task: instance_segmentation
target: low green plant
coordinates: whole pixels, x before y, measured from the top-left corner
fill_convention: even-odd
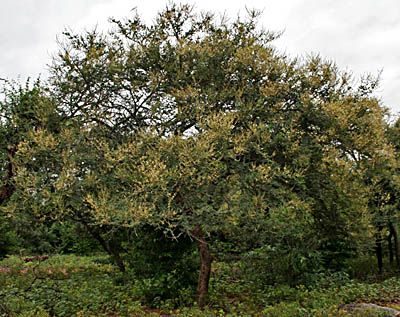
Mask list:
[[[394,277],[381,281],[370,283],[353,280],[345,273],[318,273],[307,277],[307,285],[290,286],[286,284],[265,286],[261,287],[250,280],[245,280],[246,275],[242,273],[244,262],[216,262],[213,269],[208,307],[203,310],[196,309],[193,300],[193,290],[189,288],[182,288],[177,291],[170,291],[169,298],[163,298],[157,295],[166,290],[166,285],[174,283],[174,275],[154,276],[150,278],[139,278],[133,270],[124,274],[116,270],[106,255],[90,256],[62,255],[54,255],[45,260],[34,260],[27,263],[22,256],[10,256],[0,261],[0,316],[46,317],[53,316],[158,316],[162,315],[196,317],[241,316],[300,316],[379,316],[376,311],[354,312],[350,313],[340,308],[341,304],[364,302],[377,303],[388,307],[400,297],[400,277]]]

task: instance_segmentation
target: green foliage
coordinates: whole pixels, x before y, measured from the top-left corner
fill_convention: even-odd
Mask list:
[[[186,296],[183,292],[175,294],[174,302],[166,301],[159,302],[160,308],[155,309],[146,307],[146,293],[149,286],[144,283],[145,279],[127,280],[123,283],[117,282],[120,275],[111,264],[105,264],[105,256],[79,257],[73,255],[51,256],[48,260],[25,262],[19,257],[8,257],[0,262],[0,316],[108,316],[114,314],[125,316],[158,316],[162,314],[177,316],[336,316],[350,316],[339,308],[340,304],[360,302],[370,302],[389,303],[397,300],[400,295],[399,279],[397,277],[388,279],[378,283],[361,283],[351,280],[344,274],[319,274],[310,276],[308,286],[290,287],[286,285],[277,285],[262,289],[256,284],[243,277],[241,270],[244,266],[238,262],[229,264],[221,262],[216,263],[210,298],[210,306],[203,311],[189,307],[172,307],[177,303],[186,303],[178,300]]]
[[[2,272],[0,276],[2,288],[0,298],[2,313],[6,315],[38,314],[40,312],[46,312],[50,315],[65,316],[80,315],[84,316],[101,314],[105,316],[110,312],[116,311],[126,315],[138,309],[141,305],[133,298],[140,298],[132,293],[133,288],[115,285],[113,278],[109,275],[114,271],[111,265],[99,265],[93,262],[93,258],[78,258],[74,256],[59,256],[40,263],[26,263],[16,258],[10,258],[3,261],[0,267],[12,270],[6,274]]]
[[[348,74],[339,71],[335,65],[316,56],[303,60],[292,60],[275,52],[271,45],[274,35],[258,29],[256,12],[250,12],[247,19],[231,22],[219,21],[211,14],[197,14],[188,6],[172,5],[158,15],[152,26],[144,24],[138,14],[126,21],[113,21],[116,27],[108,36],[93,31],[80,35],[65,33],[65,43],[53,65],[52,92],[70,119],[70,125],[56,142],[63,162],[56,185],[55,201],[62,203],[54,208],[65,215],[73,213],[91,225],[132,226],[150,225],[170,235],[192,235],[195,227],[201,227],[211,248],[218,244],[217,237],[242,237],[248,232],[257,232],[258,241],[239,242],[247,245],[255,244],[256,250],[263,250],[267,261],[279,260],[272,265],[283,280],[293,281],[302,274],[317,269],[321,263],[334,270],[342,267],[345,260],[371,248],[372,237],[370,208],[368,204],[370,189],[365,183],[364,175],[370,164],[378,165],[391,153],[385,143],[383,118],[385,111],[371,95],[377,81],[368,77],[357,87]],[[28,170],[20,179],[33,177]],[[285,226],[285,218],[291,219],[289,227]],[[62,154],[65,147],[69,148],[68,155]]]
[[[16,233],[12,227],[9,220],[0,215],[0,259],[4,258],[5,256],[14,252],[18,249],[19,243],[19,241]]]
[[[4,309],[21,313],[25,310],[49,315],[93,314],[117,311],[127,315],[137,300],[167,309],[192,302],[196,272],[193,265],[199,254],[204,274],[212,259],[233,267],[238,272],[222,273],[218,278],[212,276],[210,300],[216,307],[209,315],[241,315],[241,310],[273,316],[333,314],[337,303],[372,297],[366,284],[346,283],[322,275],[332,271],[346,270],[354,277],[358,269],[369,269],[370,261],[363,262],[362,257],[381,247],[386,225],[397,243],[399,195],[398,162],[398,123],[388,127],[384,120],[386,111],[372,93],[378,82],[369,76],[357,84],[351,76],[318,56],[295,60],[280,54],[271,46],[276,35],[263,30],[257,24],[258,13],[250,10],[247,18],[230,21],[217,19],[214,15],[197,13],[189,6],[172,4],[159,14],[151,25],[146,25],[137,14],[125,21],[112,20],[114,28],[105,34],[94,31],[78,34],[65,33],[65,41],[51,68],[53,74],[44,88],[39,82],[6,89],[0,108],[0,207],[11,222],[0,220],[0,231],[8,230],[9,223],[26,251],[38,253],[61,252],[89,253],[97,241],[123,272],[128,263],[128,273],[117,275],[103,262],[91,263],[81,271],[65,271],[55,257],[48,261],[57,268],[55,273],[31,268],[23,263],[17,263],[13,278],[4,275]],[[325,296],[317,286],[311,290],[301,284],[329,284]],[[20,273],[26,269],[31,283]],[[235,296],[233,306],[228,295]],[[202,247],[198,255],[194,246]],[[248,299],[253,291],[255,300]]]
[[[371,255],[363,255],[365,256],[360,256],[356,258],[346,260],[345,269],[351,277],[356,279],[363,280],[367,279],[369,277],[374,276],[378,273],[378,269],[376,263],[376,258]]]
[[[101,248],[98,242],[91,237],[85,229],[78,223],[71,221],[66,221],[62,223],[57,222],[51,225],[50,229],[53,236],[51,240],[53,250],[57,253],[65,254],[72,253],[78,255],[88,255],[100,252]]]
[[[253,278],[261,285],[267,285],[283,283],[295,284],[299,283],[305,274],[314,272],[320,270],[322,266],[321,254],[317,251],[318,241],[315,236],[315,232],[313,229],[313,219],[310,213],[308,206],[302,206],[300,202],[293,202],[288,206],[282,207],[271,210],[268,218],[264,221],[263,226],[265,229],[258,233],[257,242],[261,243],[261,247],[256,248],[245,254],[244,259],[246,263],[246,270],[248,270],[249,278]]]
[[[129,251],[125,256],[126,263],[129,264],[129,272],[143,290],[146,301],[149,305],[158,306],[162,303],[168,302],[174,307],[192,303],[194,296],[194,292],[193,285],[195,285],[197,277],[197,255],[194,248],[194,243],[188,238],[182,239],[178,241],[167,238],[162,232],[158,231],[151,228],[143,228],[136,237],[132,237],[130,243],[126,247]]]

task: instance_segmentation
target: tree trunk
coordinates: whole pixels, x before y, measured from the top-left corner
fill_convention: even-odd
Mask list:
[[[6,184],[0,188],[0,205],[2,205],[5,201],[11,197],[14,191],[14,189],[12,185]]]
[[[376,239],[376,248],[375,246],[377,261],[379,274],[382,274],[383,272],[383,259],[382,240],[382,233],[381,233],[383,228],[380,226],[379,225]]]
[[[97,230],[87,225],[86,226],[89,232],[93,237],[93,238],[97,240],[103,248],[111,257],[121,272],[125,272],[126,270],[124,262],[121,257],[117,246],[114,245],[107,242],[101,235]]]
[[[211,272],[211,266],[213,258],[211,254],[207,243],[205,240],[204,234],[200,226],[196,226],[195,230],[193,231],[193,235],[197,241],[198,245],[199,252],[200,258],[200,269],[198,281],[197,292],[197,301],[200,308],[204,308],[207,298],[208,293],[209,283]]]
[[[119,245],[117,245],[111,242],[112,243],[108,243],[109,251],[113,258],[120,271],[124,273],[126,270],[126,268],[123,260],[120,253],[120,249]]]
[[[400,247],[399,242],[397,228],[392,224],[394,223],[390,223],[389,226],[390,233],[393,235],[394,241],[394,251],[396,262],[397,268],[400,268]]]
[[[389,261],[391,266],[393,265],[394,257],[392,238],[393,238],[393,234],[390,230],[389,233],[387,240],[388,238],[388,245],[389,257]]]

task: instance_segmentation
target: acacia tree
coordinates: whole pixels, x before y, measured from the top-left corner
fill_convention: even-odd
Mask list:
[[[179,240],[180,235],[190,236],[198,243],[201,263],[198,287],[198,303],[204,306],[211,268],[213,243],[221,234],[233,241],[248,232],[257,232],[252,241],[256,247],[273,246],[283,250],[282,256],[294,254],[294,248],[303,250],[293,263],[303,263],[311,247],[328,263],[342,250],[358,244],[371,235],[368,201],[369,187],[364,183],[363,174],[369,166],[387,154],[384,139],[383,110],[374,98],[370,97],[376,81],[367,80],[356,86],[348,74],[340,72],[333,64],[316,57],[303,60],[290,59],[277,53],[270,44],[276,36],[257,27],[257,13],[251,11],[248,19],[230,22],[225,20],[219,21],[211,14],[197,14],[188,6],[173,5],[160,13],[152,25],[145,25],[137,15],[126,21],[113,21],[114,29],[107,34],[100,34],[95,31],[80,35],[66,33],[66,40],[52,67],[51,91],[66,125],[56,137],[49,131],[36,131],[29,142],[20,147],[19,185],[26,200],[38,197],[38,187],[48,205],[54,204],[55,216],[71,213],[90,220],[90,228],[110,226],[116,228],[150,225]],[[57,153],[54,161],[62,163],[54,181],[25,166],[32,154],[32,153]],[[305,240],[302,249],[293,241]]]
[[[400,119],[398,119],[393,126],[389,127],[388,132],[388,138],[394,148],[395,154],[395,162],[393,165],[388,191],[390,196],[389,198],[392,209],[390,214],[391,216],[389,219],[389,237],[388,235],[390,258],[391,262],[393,262],[393,258],[392,245],[391,239],[395,240],[393,244],[394,247],[397,267],[400,268],[400,242],[398,232],[399,221],[399,217],[398,213],[400,206],[400,180],[398,176],[399,174],[400,152]]]
[[[162,230],[170,237],[179,240],[182,235],[192,237],[198,245],[200,258],[200,271],[197,292],[199,305],[204,306],[207,293],[213,257],[212,251],[217,235],[223,232],[229,233],[235,230],[240,233],[240,227],[246,219],[258,225],[258,231],[263,232],[261,222],[271,213],[278,213],[282,208],[293,209],[297,208],[305,212],[309,211],[307,205],[292,192],[282,190],[277,184],[284,178],[293,180],[301,176],[292,171],[286,171],[278,169],[263,144],[269,142],[269,133],[264,125],[256,125],[239,133],[231,129],[236,115],[219,114],[204,118],[200,126],[204,132],[189,137],[175,136],[160,138],[155,134],[144,132],[112,151],[107,151],[108,166],[102,173],[111,179],[107,182],[99,182],[97,192],[86,195],[86,200],[101,221],[111,222],[115,221],[127,224],[133,221],[142,221]],[[256,164],[250,158],[256,154],[263,162]]]
[[[32,86],[28,80],[25,86],[12,82],[6,82],[2,90],[1,94],[3,98],[0,103],[0,208],[5,208],[17,190],[15,181],[17,165],[15,159],[19,145],[25,141],[34,130],[47,129],[52,133],[56,133],[58,129],[58,118],[55,110],[55,105],[53,101],[44,91],[39,81],[34,82]]]
[[[2,92],[4,98],[0,104],[0,131],[1,135],[0,142],[0,160],[1,175],[0,204],[2,205],[11,197],[15,190],[15,186],[13,180],[15,173],[15,168],[13,164],[13,159],[17,150],[18,144],[23,141],[31,130],[47,125],[49,120],[45,109],[40,109],[51,107],[51,102],[42,96],[40,91],[39,84],[36,82],[33,88],[29,88],[29,82],[26,87],[9,85],[6,84]]]

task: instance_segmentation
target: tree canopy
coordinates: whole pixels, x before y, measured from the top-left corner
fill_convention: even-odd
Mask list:
[[[386,225],[397,239],[398,178],[393,171],[398,171],[398,123],[389,129],[384,117],[388,112],[372,94],[378,82],[369,76],[358,82],[331,62],[316,56],[294,59],[277,52],[272,45],[277,35],[258,27],[258,12],[250,11],[247,18],[234,20],[220,19],[209,13],[197,13],[188,5],[172,5],[160,13],[152,25],[145,24],[138,14],[127,20],[111,20],[113,28],[107,33],[92,31],[81,34],[64,33],[65,39],[51,67],[52,75],[44,87],[39,84],[13,92],[1,103],[0,150],[1,185],[0,202],[2,208],[10,214],[28,210],[38,218],[59,221],[71,220],[80,223],[95,236],[123,269],[121,237],[114,235],[106,242],[104,236],[109,232],[138,231],[150,227],[177,243],[188,238],[197,243],[201,262],[197,291],[199,306],[205,306],[212,260],[221,254],[221,243],[232,247],[223,247],[223,254],[238,253],[251,257],[261,256],[268,270],[294,282],[305,272],[326,268],[337,269],[350,256],[371,250]],[[383,214],[391,216],[381,220]]]

